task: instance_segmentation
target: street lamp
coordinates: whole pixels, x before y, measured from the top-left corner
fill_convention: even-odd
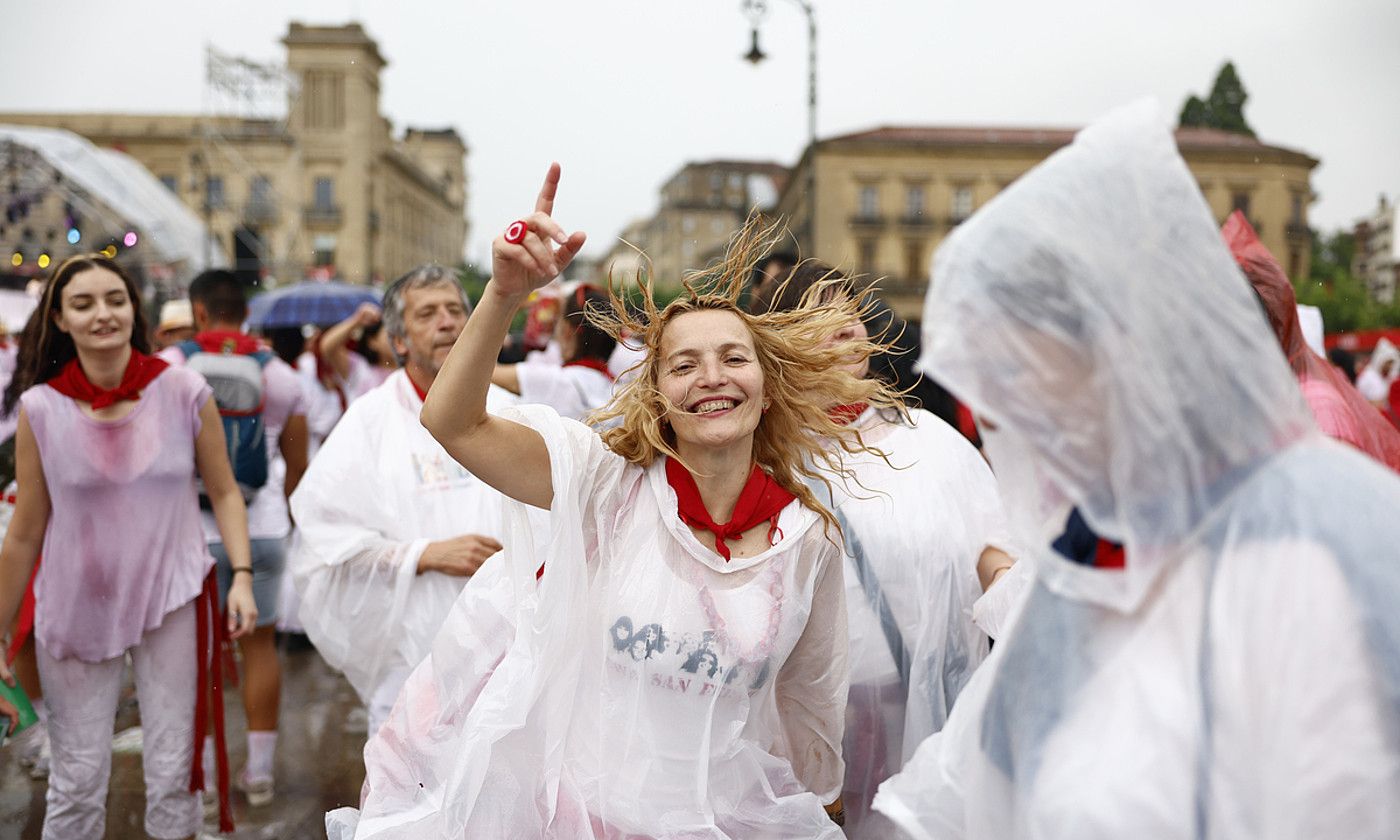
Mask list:
[[[815,10],[812,0],[791,0],[806,15],[808,27],[808,137],[809,145],[816,142],[817,66],[816,59],[816,29]],[[742,57],[746,60],[755,65],[768,58],[759,45],[759,27],[768,12],[768,0],[743,0],[741,8],[744,14],[750,19],[752,30],[752,39],[750,51]]]

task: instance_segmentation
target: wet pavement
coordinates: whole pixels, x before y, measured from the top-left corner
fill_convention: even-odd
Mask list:
[[[365,739],[366,718],[363,709],[348,682],[327,667],[314,649],[293,645],[283,647],[283,676],[280,732],[276,755],[276,798],[267,805],[252,809],[236,789],[231,793],[236,831],[228,835],[217,834],[217,821],[208,821],[200,838],[232,838],[236,840],[298,840],[325,837],[323,817],[326,810],[357,803],[364,776],[361,754]],[[139,747],[139,713],[132,688],[128,685],[118,712],[108,803],[106,840],[143,839],[144,794]],[[46,782],[31,780],[12,750],[0,748],[0,840],[38,840],[44,816]],[[245,729],[241,705],[235,689],[226,698],[231,773],[235,773],[244,765]]]

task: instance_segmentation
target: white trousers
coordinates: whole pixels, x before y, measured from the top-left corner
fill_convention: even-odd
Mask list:
[[[124,668],[122,655],[96,664],[74,659],[52,659],[41,645],[37,646],[38,665],[49,714],[51,765],[42,840],[73,840],[104,837],[106,800],[111,767],[111,745]],[[167,615],[160,626],[146,634],[139,645],[131,648],[143,735],[143,766],[146,794],[145,830],[150,837],[174,840],[196,834],[203,822],[200,794],[188,792],[193,744],[193,723],[196,683],[196,618],[193,601]]]

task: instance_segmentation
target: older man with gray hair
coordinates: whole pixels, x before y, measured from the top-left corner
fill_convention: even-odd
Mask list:
[[[367,706],[371,736],[385,719],[408,673],[425,656],[440,625],[465,582],[500,546],[501,496],[457,464],[419,424],[423,400],[447,354],[466,323],[471,303],[450,269],[427,264],[396,280],[384,294],[383,320],[393,350],[403,366],[379,386],[352,403],[321,448],[290,502],[302,538],[291,559],[306,632],[328,663],[344,672]],[[493,409],[515,401],[507,392],[492,388]]]

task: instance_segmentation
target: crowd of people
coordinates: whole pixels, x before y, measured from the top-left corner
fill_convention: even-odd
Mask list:
[[[900,321],[865,282],[818,260],[773,252],[774,229],[751,221],[718,264],[691,276],[673,301],[559,280],[586,241],[553,218],[560,168],[551,166],[533,208],[493,241],[491,279],[474,302],[449,268],[418,266],[340,322],[282,336],[247,333],[247,291],[232,272],[206,271],[148,327],[134,282],[113,260],[75,256],[55,269],[6,369],[3,415],[13,419],[14,509],[0,554],[0,623],[14,631],[0,679],[22,683],[42,721],[22,736],[36,774],[49,776],[44,838],[102,836],[115,707],[129,657],[139,698],[150,837],[191,838],[215,812],[227,832],[231,787],[254,808],[272,801],[281,690],[276,629],[302,631],[329,665],[344,674],[367,710],[366,781],[359,801],[326,814],[331,840],[420,837],[585,840],[921,838],[1388,838],[1400,833],[1400,525],[1400,432],[1386,412],[1400,354],[1383,346],[1355,384],[1305,342],[1291,283],[1240,214],[1218,227],[1155,108],[1135,104],[1089,128],[960,226],[939,249],[921,328]],[[221,682],[230,649],[238,650],[247,740],[237,774],[228,767]]]

